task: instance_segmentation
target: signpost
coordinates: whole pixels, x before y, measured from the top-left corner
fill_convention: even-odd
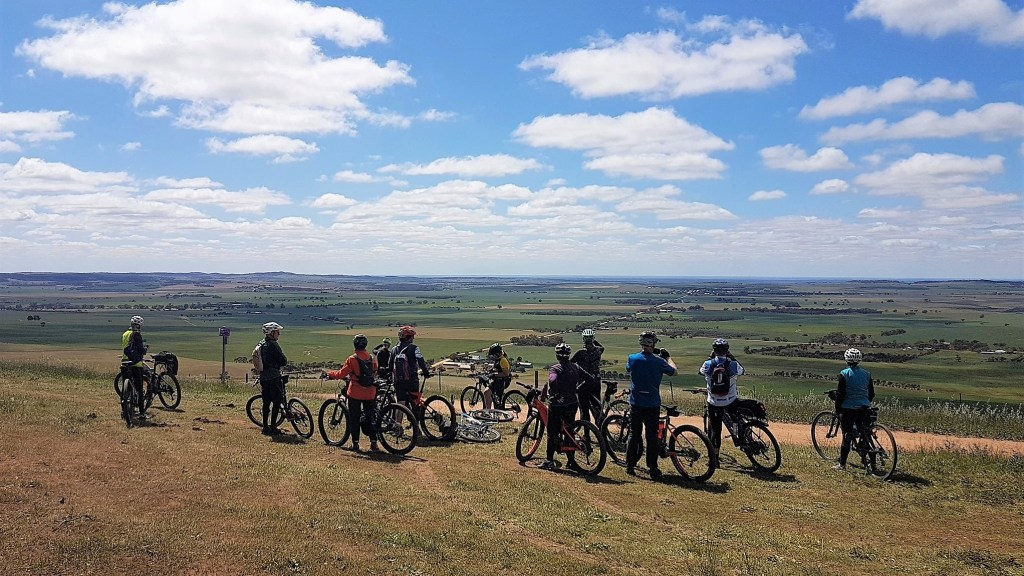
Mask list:
[[[220,327],[219,333],[222,338],[222,365],[221,380],[222,384],[226,383],[228,375],[226,369],[226,347],[230,333],[230,329],[226,326]]]

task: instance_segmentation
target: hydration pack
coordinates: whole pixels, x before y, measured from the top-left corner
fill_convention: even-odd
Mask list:
[[[356,355],[356,359],[358,363],[359,369],[358,382],[361,386],[368,387],[374,385],[373,362],[372,358],[365,359],[365,360]]]
[[[712,395],[719,396],[724,396],[729,393],[731,386],[731,381],[729,373],[729,366],[730,362],[727,358],[720,362],[716,359],[713,363],[710,374],[709,381],[709,390]]]
[[[256,345],[252,351],[250,361],[253,367],[253,372],[258,375],[262,372],[263,368],[263,363],[261,353],[263,343],[262,341]]]

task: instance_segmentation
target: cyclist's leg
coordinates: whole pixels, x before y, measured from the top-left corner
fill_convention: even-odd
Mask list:
[[[708,418],[708,435],[713,447],[717,450],[720,450],[721,446],[724,408],[708,404],[707,408]]]
[[[629,432],[627,441],[626,460],[626,466],[627,472],[631,472],[640,458],[640,447],[643,430],[643,421],[639,412],[643,408],[633,405],[630,406]]]
[[[646,450],[646,461],[648,469],[652,472],[658,470],[658,461],[660,449],[660,442],[658,438],[658,423],[660,415],[660,407],[653,407],[651,408],[644,408],[641,414],[644,428],[645,428],[645,439],[647,443]]]
[[[360,431],[360,420],[363,410],[363,401],[350,399],[348,405],[349,409],[348,430],[352,441],[352,445],[355,449],[359,447]]]
[[[547,430],[548,436],[546,456],[549,461],[553,460],[555,454],[561,447],[562,428],[569,413],[568,407],[560,406],[550,406],[548,410],[548,425]],[[575,406],[571,407],[574,411]]]
[[[838,464],[842,467],[846,466],[853,438],[853,428],[856,418],[856,412],[849,410],[839,412],[842,432],[843,436]]]
[[[131,376],[132,384],[136,391],[137,404],[140,416],[145,416],[146,400],[144,394],[144,375],[143,368],[138,366],[131,366]]]
[[[493,400],[494,396],[492,390],[492,385],[489,385],[484,388],[482,395],[483,399],[483,406],[485,410],[490,410],[493,405]]]
[[[370,445],[371,449],[376,449],[377,443],[376,437],[373,425],[376,417],[375,410],[376,404],[375,400],[367,400],[365,401],[360,401],[363,405],[363,418],[361,424],[363,433],[370,439]]]

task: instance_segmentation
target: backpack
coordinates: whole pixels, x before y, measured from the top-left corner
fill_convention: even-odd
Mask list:
[[[357,355],[355,357],[358,363],[359,371],[358,380],[357,380],[360,385],[366,387],[374,386],[373,360],[372,357],[364,360]]]
[[[392,374],[394,382],[415,382],[417,379],[415,375],[415,369],[408,357],[407,350],[410,345],[406,345],[396,351],[393,358],[394,365]]]
[[[263,369],[263,363],[262,359],[261,352],[263,341],[260,341],[252,351],[250,361],[253,367],[253,372],[257,374],[261,373]]]
[[[713,361],[713,365],[711,371],[709,381],[709,390],[712,395],[719,396],[724,396],[729,393],[731,386],[731,382],[729,372],[730,361],[727,359],[723,361]]]

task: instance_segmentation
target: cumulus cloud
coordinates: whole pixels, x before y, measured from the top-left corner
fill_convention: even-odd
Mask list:
[[[217,138],[209,138],[206,142],[207,147],[210,152],[215,154],[228,153],[237,153],[255,156],[275,156],[273,163],[286,163],[300,161],[307,159],[307,155],[319,152],[318,146],[314,143],[308,143],[302,140],[278,135],[262,134],[225,142]]]
[[[967,136],[976,136],[992,140],[1024,137],[1024,106],[1010,102],[986,104],[973,111],[961,110],[947,117],[930,110],[923,111],[905,119],[891,124],[880,118],[865,124],[853,124],[843,127],[833,127],[820,137],[821,141],[828,144],[838,144],[857,141],[937,138],[955,138]]]
[[[821,148],[811,156],[807,156],[806,152],[796,145],[786,144],[787,145],[774,146],[761,149],[759,153],[766,167],[774,169],[802,172],[811,172],[849,168],[853,166],[844,152],[838,148],[830,147]]]
[[[400,173],[406,175],[455,175],[467,177],[493,177],[519,174],[525,171],[541,169],[543,165],[534,159],[525,159],[503,154],[460,157],[449,157],[437,159],[427,164],[390,164],[377,169],[382,173]]]
[[[68,111],[54,111],[43,110],[35,111],[0,112],[0,151],[9,152],[20,152],[21,148],[18,143],[35,143],[68,139],[74,136],[74,132],[64,129],[64,123],[77,118]]]
[[[0,192],[24,193],[29,192],[41,193],[90,192],[104,190],[131,191],[135,189],[133,178],[125,172],[100,172],[84,171],[63,163],[46,161],[42,159],[21,157],[14,165],[0,163]]]
[[[269,205],[286,205],[291,203],[290,198],[285,194],[262,187],[251,188],[239,191],[231,191],[223,189],[199,188],[184,188],[179,187],[151,191],[145,195],[143,199],[184,204],[216,205],[228,212],[255,213],[263,213]]]
[[[1020,201],[1018,195],[994,193],[975,185],[1003,172],[1003,157],[996,155],[978,158],[949,154],[936,154],[918,153],[906,159],[895,161],[883,170],[859,175],[854,181],[856,185],[876,195],[915,196],[921,199],[923,206],[936,209],[967,209],[982,208]]]
[[[726,167],[722,161],[710,156],[713,152],[733,149],[734,145],[679,117],[670,109],[653,107],[641,112],[626,113],[618,117],[584,114],[543,116],[535,118],[529,123],[519,125],[513,133],[514,138],[531,146],[583,151],[589,159],[583,166],[614,176],[625,176],[666,180],[718,179]]]
[[[799,114],[800,118],[818,120],[864,113],[892,107],[899,104],[941,100],[953,100],[975,98],[975,92],[972,84],[966,81],[952,82],[943,78],[935,78],[923,84],[912,78],[906,77],[898,77],[887,81],[879,87],[859,86],[850,88],[839,94],[821,99],[813,106],[805,106]]]
[[[760,22],[749,20],[732,23],[722,17],[709,17],[697,25],[689,26],[687,36],[671,31],[630,34],[620,39],[600,38],[581,48],[548,55],[537,55],[526,58],[519,66],[524,70],[540,69],[550,71],[548,79],[568,86],[578,96],[585,98],[634,95],[653,100],[666,100],[711,93],[744,90],[760,90],[795,79],[794,63],[797,56],[807,51],[807,46],[799,34],[773,31]]]
[[[993,45],[1012,45],[1024,43],[1024,10],[1013,10],[1001,0],[974,0],[970,2],[953,2],[946,0],[859,0],[849,15],[852,18],[881,20],[886,29],[894,29],[909,35],[922,35],[933,39],[956,33],[963,33],[975,36],[983,43]]]
[[[348,170],[337,171],[333,176],[333,180],[336,182],[363,183],[374,182],[374,176],[367,173],[361,173]]]
[[[822,195],[841,194],[847,192],[850,188],[847,181],[840,179],[828,179],[816,184],[811,190],[810,194],[815,195]]]
[[[783,190],[773,190],[769,191],[763,190],[755,192],[748,197],[748,201],[761,201],[776,200],[785,198],[787,195]]]
[[[289,0],[219,0],[180,0],[163,4],[151,3],[139,6],[116,3],[104,4],[105,17],[41,20],[40,25],[53,31],[52,36],[24,41],[16,51],[38,65],[71,76],[123,83],[134,91],[134,104],[144,111],[157,104],[151,115],[160,115],[167,105],[178,105],[177,124],[192,128],[246,134],[285,133],[353,133],[357,120],[375,117],[360,98],[393,86],[412,83],[407,66],[391,60],[381,66],[369,58],[348,54],[330,58],[327,53],[352,51],[370,43],[387,41],[382,23],[345,9]]]
[[[347,197],[339,194],[328,193],[320,196],[313,200],[310,204],[313,207],[319,209],[325,209],[329,210],[346,208],[357,204],[356,200]]]

